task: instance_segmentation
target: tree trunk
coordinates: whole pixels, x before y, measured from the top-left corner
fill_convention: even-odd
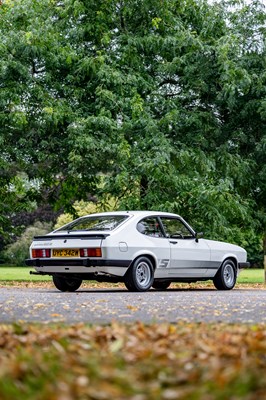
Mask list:
[[[146,200],[146,196],[148,191],[148,179],[144,174],[141,178],[140,183],[140,203],[143,210],[147,209],[148,205]]]

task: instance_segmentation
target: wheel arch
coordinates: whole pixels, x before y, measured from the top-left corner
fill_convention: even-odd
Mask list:
[[[224,262],[230,260],[228,261],[232,261],[234,265],[236,274],[238,274],[238,261],[236,257],[237,256],[231,255],[227,255],[222,261],[218,270],[217,269],[217,273],[218,271],[221,267]]]
[[[132,265],[135,261],[137,259],[141,257],[145,257],[149,259],[151,262],[153,267],[154,273],[156,269],[158,264],[156,256],[154,254],[148,253],[144,252],[146,253],[142,253],[135,255],[135,256],[132,261],[130,265]]]
[[[230,290],[234,288],[238,274],[238,265],[236,257],[232,256],[228,257],[226,257],[222,262],[213,279],[214,286],[219,290]]]
[[[141,253],[133,259],[133,260],[124,276],[124,283],[129,291],[140,291],[140,292],[144,291],[149,290],[152,285],[154,281],[155,261],[154,257],[150,254],[145,253]]]

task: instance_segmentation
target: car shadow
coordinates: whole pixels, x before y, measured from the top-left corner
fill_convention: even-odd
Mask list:
[[[125,293],[138,295],[142,294],[157,293],[162,293],[185,292],[212,292],[217,291],[218,293],[217,289],[213,288],[196,288],[192,287],[194,288],[170,288],[166,290],[159,290],[151,289],[147,291],[141,292],[133,292],[126,290],[128,289],[120,288],[92,288],[78,289],[77,291],[73,292],[60,292],[60,291],[56,289],[51,289],[45,291],[48,293],[57,293],[68,294],[72,293],[74,295],[85,293]]]

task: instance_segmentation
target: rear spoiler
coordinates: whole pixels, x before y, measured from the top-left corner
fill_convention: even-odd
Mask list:
[[[83,240],[90,239],[104,239],[110,235],[108,234],[67,234],[63,235],[50,235],[40,236],[36,236],[32,239],[35,241],[38,241],[64,239],[79,239]]]

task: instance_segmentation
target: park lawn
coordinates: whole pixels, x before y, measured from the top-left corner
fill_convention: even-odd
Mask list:
[[[32,269],[28,267],[20,267],[6,266],[2,266],[0,269],[0,281],[14,281],[18,282],[19,281],[34,282],[51,281],[51,277],[47,275],[43,276],[33,275],[28,274]],[[264,283],[264,269],[246,269],[241,272],[237,280],[238,284],[253,284]]]
[[[33,271],[34,270],[29,267],[23,267],[5,266],[1,266],[0,269],[0,281],[25,281],[29,282],[36,281],[50,281],[51,277],[47,275],[43,276],[35,275],[30,275],[29,271]]]
[[[264,276],[265,274],[264,269],[243,269],[245,270],[241,271],[238,277],[237,282],[240,283],[245,283],[249,284],[256,283],[264,283]]]

